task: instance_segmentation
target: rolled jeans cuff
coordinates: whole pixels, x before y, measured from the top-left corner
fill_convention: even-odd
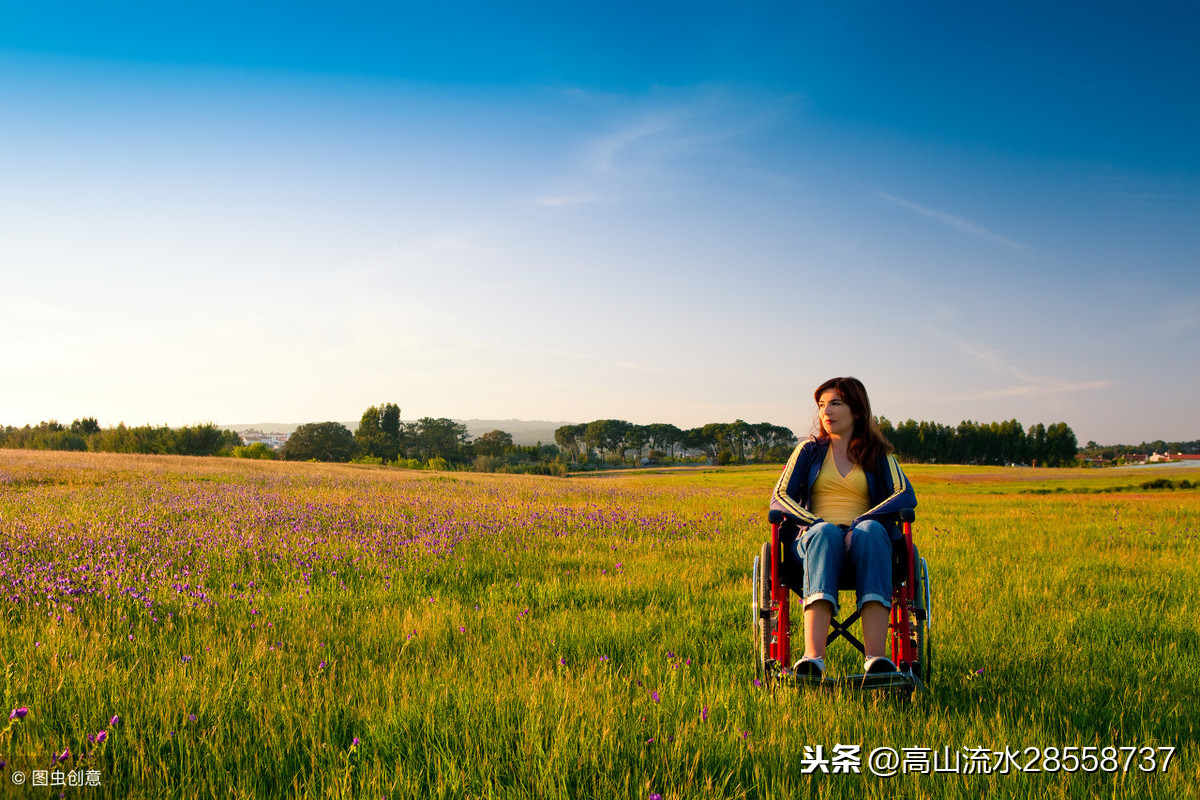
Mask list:
[[[803,605],[805,609],[815,602],[823,600],[831,603],[833,608],[833,613],[835,618],[839,612],[839,604],[837,596],[822,592],[817,592],[805,597],[803,601]]]
[[[884,597],[875,593],[871,593],[859,598],[858,597],[857,607],[860,611],[866,603],[874,601],[875,602],[879,602],[886,608],[890,609],[892,602],[891,597]]]

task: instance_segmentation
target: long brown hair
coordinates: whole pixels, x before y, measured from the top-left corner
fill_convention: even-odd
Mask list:
[[[868,471],[875,472],[881,459],[893,451],[893,447],[883,435],[871,411],[870,402],[865,388],[859,379],[851,377],[837,377],[825,381],[814,391],[814,400],[818,402],[822,394],[831,388],[837,391],[849,407],[855,418],[854,426],[847,452],[852,461]],[[818,440],[827,441],[830,437],[822,427],[818,417]]]

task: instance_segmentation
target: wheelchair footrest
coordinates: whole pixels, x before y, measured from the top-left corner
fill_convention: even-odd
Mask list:
[[[822,678],[802,677],[787,674],[781,675],[781,680],[793,683],[799,688],[808,688],[876,690],[924,691],[924,685],[920,678],[908,672],[893,672],[889,673],[864,674],[845,676],[838,678],[826,677]]]

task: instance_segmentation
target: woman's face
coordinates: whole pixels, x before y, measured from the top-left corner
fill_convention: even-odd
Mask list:
[[[832,436],[849,438],[852,434],[856,418],[840,393],[835,389],[829,388],[818,397],[817,406],[822,429],[825,434]]]

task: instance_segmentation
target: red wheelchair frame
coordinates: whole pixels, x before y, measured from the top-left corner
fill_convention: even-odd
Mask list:
[[[931,676],[930,603],[930,585],[927,563],[920,557],[913,540],[912,525],[915,515],[910,508],[898,513],[902,538],[893,542],[893,594],[889,622],[889,634],[891,657],[898,670],[883,681],[872,679],[871,684],[924,688]],[[770,511],[771,541],[762,545],[760,556],[755,559],[753,573],[752,621],[755,628],[757,673],[769,680],[791,677],[791,658],[790,589],[782,583],[783,547],[780,530],[786,518],[782,511]],[[857,610],[843,621],[833,619],[827,643],[843,637],[862,653],[865,647],[848,629],[860,617]]]

